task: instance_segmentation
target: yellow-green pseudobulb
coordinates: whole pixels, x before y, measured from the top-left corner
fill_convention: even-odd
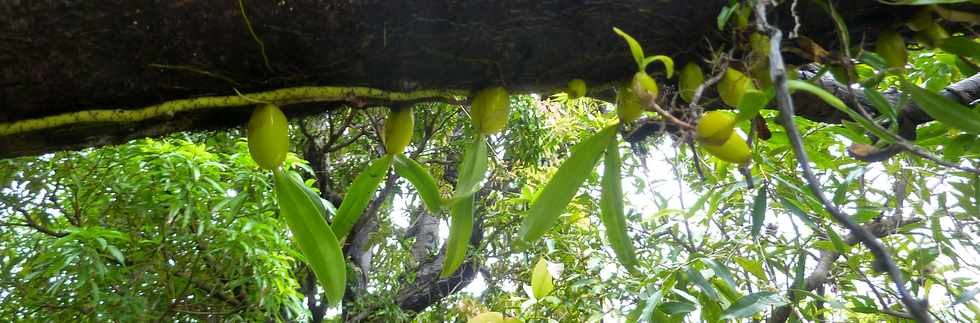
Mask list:
[[[509,109],[509,98],[508,93],[503,87],[493,87],[480,90],[473,99],[471,110],[471,115],[475,128],[482,134],[487,135],[499,132],[507,125]]]
[[[734,115],[728,112],[722,111],[709,111],[702,116],[699,121],[696,128],[697,138],[703,143],[711,145],[722,145],[729,139],[734,129],[736,121]]]
[[[639,98],[646,100],[654,100],[658,97],[659,90],[658,86],[655,80],[646,73],[641,71],[635,74],[632,80],[633,84],[633,90],[636,91],[639,89],[643,89],[643,92],[637,93]]]
[[[569,81],[567,87],[567,93],[570,99],[575,99],[580,98],[585,96],[587,92],[587,86],[585,81],[581,79],[574,79]]]
[[[389,110],[388,116],[384,124],[383,139],[387,153],[392,155],[403,153],[408,144],[411,142],[414,130],[414,116],[411,107],[404,107],[400,108],[393,108]]]
[[[684,101],[690,103],[698,86],[700,86],[704,81],[704,77],[702,69],[696,64],[688,62],[681,70],[679,78],[679,94]]]
[[[628,123],[637,119],[641,116],[644,109],[638,97],[634,93],[630,86],[621,86],[617,94],[617,114],[621,122]]]
[[[736,132],[732,132],[727,140],[721,145],[702,144],[702,147],[711,154],[720,159],[731,163],[744,164],[748,162],[751,158],[751,152],[745,140]]]
[[[726,104],[732,107],[737,107],[741,98],[748,89],[754,88],[750,78],[739,71],[731,68],[728,68],[724,76],[719,82],[717,86],[717,89],[722,100]]]
[[[289,142],[288,135],[288,122],[285,116],[277,106],[270,104],[265,104],[256,108],[253,112],[248,123],[247,138],[250,156],[261,168],[269,170],[274,169],[281,165],[287,154]]]

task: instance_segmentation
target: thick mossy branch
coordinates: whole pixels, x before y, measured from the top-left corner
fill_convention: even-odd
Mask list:
[[[465,90],[423,90],[411,92],[391,92],[365,87],[343,87],[322,86],[318,87],[299,87],[280,89],[270,91],[229,96],[205,97],[169,101],[159,104],[137,109],[100,109],[80,111],[35,119],[0,124],[0,136],[9,135],[76,124],[105,122],[112,123],[136,122],[164,116],[172,116],[178,113],[197,110],[247,106],[263,103],[282,105],[301,103],[347,101],[351,102],[366,101],[418,101],[431,100],[452,101],[470,94]]]

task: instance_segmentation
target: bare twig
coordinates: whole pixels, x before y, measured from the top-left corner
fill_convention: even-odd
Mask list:
[[[636,93],[643,95],[638,95],[639,98],[644,101],[644,105],[654,110],[668,121],[677,125],[686,130],[693,130],[694,128],[691,124],[681,120],[666,111],[656,103],[656,97],[649,95],[643,87],[639,83],[635,83],[632,90]]]
[[[850,230],[852,234],[872,252],[878,265],[887,271],[894,283],[904,305],[915,320],[924,323],[932,322],[925,305],[914,297],[906,288],[900,269],[877,238],[847,215],[842,212],[837,206],[824,195],[812,170],[798,130],[794,122],[794,109],[792,99],[789,93],[785,65],[781,55],[780,43],[782,39],[782,31],[768,24],[766,17],[766,1],[760,1],[755,8],[758,27],[770,36],[770,75],[776,89],[776,97],[780,112],[780,117],[809,188],[833,218]]]

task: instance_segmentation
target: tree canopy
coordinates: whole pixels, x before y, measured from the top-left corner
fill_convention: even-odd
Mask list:
[[[520,2],[516,1],[380,2],[278,2],[68,3],[51,1],[0,4],[0,94],[0,226],[0,318],[15,320],[147,321],[554,322],[788,322],[973,322],[979,314],[980,240],[980,41],[975,29],[980,19],[977,1],[809,1]]]

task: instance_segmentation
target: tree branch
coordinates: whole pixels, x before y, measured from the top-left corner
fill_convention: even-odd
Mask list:
[[[757,21],[759,28],[770,36],[770,75],[776,89],[776,97],[780,112],[780,117],[788,136],[807,183],[812,192],[830,213],[834,219],[841,223],[874,254],[876,261],[886,270],[893,281],[904,305],[915,319],[921,323],[928,323],[932,321],[924,304],[914,298],[906,288],[900,269],[877,238],[847,215],[841,212],[834,203],[824,195],[812,170],[798,130],[795,124],[793,102],[788,90],[786,70],[781,53],[780,43],[782,39],[782,34],[781,30],[770,25],[767,21],[766,2],[762,1],[757,3],[755,8]]]
[[[817,264],[811,273],[805,279],[803,291],[812,291],[817,289],[828,283],[831,269],[838,258],[843,255],[835,251],[824,250],[821,253]],[[904,218],[897,216],[863,225],[864,229],[878,238],[883,238],[896,233],[899,228],[905,225],[917,223],[924,220],[921,218]],[[790,309],[794,306],[791,304],[778,307],[768,322],[773,323],[781,323],[786,322],[790,313]],[[849,234],[843,238],[845,244],[852,246],[862,242],[855,234]],[[795,300],[796,296],[796,292],[791,290],[787,293],[789,298]]]

